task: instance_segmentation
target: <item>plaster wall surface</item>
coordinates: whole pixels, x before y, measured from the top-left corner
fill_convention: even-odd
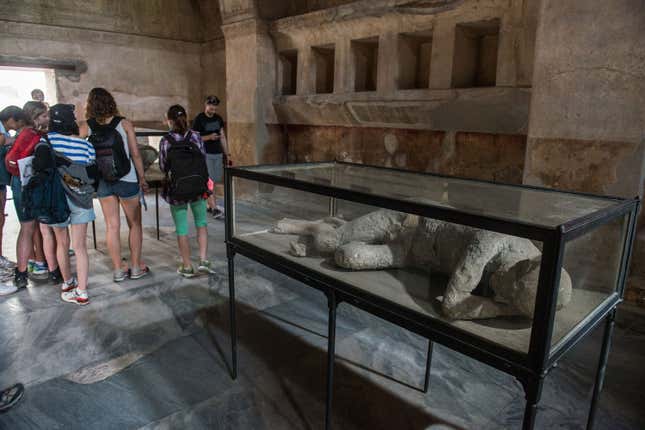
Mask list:
[[[225,101],[224,48],[219,27],[219,10],[206,7],[208,2],[174,2],[165,0],[118,2],[56,0],[52,2],[30,0],[24,2],[8,1],[0,3],[0,63],[7,65],[49,66],[54,68],[59,102],[76,104],[78,117],[83,119],[85,100],[90,89],[97,86],[106,87],[115,97],[122,114],[133,120],[139,125],[157,128],[162,126],[163,115],[170,105],[180,103],[188,109],[191,116],[201,110],[205,91],[218,94]],[[213,25],[212,30],[204,31],[206,23]],[[75,70],[66,70],[60,66],[73,66]]]
[[[0,4],[0,16],[4,19],[16,22],[39,24],[70,28],[100,30],[110,32],[141,35],[196,42],[202,39],[202,28],[198,20],[200,12],[199,4],[195,1],[152,0],[107,1],[93,0],[88,1],[70,0],[3,0]]]
[[[537,37],[536,54],[524,180],[528,184],[627,197],[642,196],[645,126],[645,3],[638,0],[586,1],[562,0],[543,0]],[[637,236],[632,267],[632,288],[627,290],[627,298],[643,301],[645,294],[638,292],[638,285],[645,285],[640,279],[645,275],[645,238],[642,231]]]

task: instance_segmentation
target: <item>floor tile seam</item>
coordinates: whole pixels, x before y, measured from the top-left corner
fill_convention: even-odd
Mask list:
[[[185,413],[187,414],[196,409],[204,405],[208,404],[212,400],[221,397],[222,393],[218,393],[218,394],[199,401],[193,404],[187,405],[180,409],[162,417],[156,420],[150,422],[142,426],[137,428],[136,430],[142,430],[148,427],[160,424],[165,421],[173,417],[178,416]],[[229,395],[239,393],[246,391],[251,391],[246,387],[238,386],[234,386],[224,392]],[[212,406],[216,406],[227,400],[224,398],[216,401]]]

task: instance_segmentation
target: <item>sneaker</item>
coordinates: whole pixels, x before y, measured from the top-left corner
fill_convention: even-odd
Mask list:
[[[51,282],[55,284],[59,284],[63,281],[63,277],[60,271],[59,267],[54,270],[55,271],[50,271],[49,274],[49,278]]]
[[[46,263],[39,262],[33,261],[29,261],[28,266],[28,272],[33,275],[38,276],[48,274],[48,268]]]
[[[198,271],[202,273],[212,274],[216,272],[212,269],[212,263],[208,260],[201,260],[198,267]]]
[[[89,299],[87,291],[80,291],[77,287],[69,291],[61,293],[61,299],[66,302],[70,303],[74,303],[80,305],[86,305],[89,303]]]
[[[4,269],[13,268],[17,265],[15,263],[9,260],[5,257],[4,256],[0,256],[0,269]]]
[[[177,273],[182,276],[187,278],[191,278],[195,276],[196,276],[196,274],[192,266],[192,265],[188,267],[185,267],[181,264],[177,270]]]
[[[113,281],[117,283],[120,282],[124,281],[128,276],[128,273],[125,271],[121,269],[117,270],[116,269],[113,273]]]
[[[138,269],[138,271],[135,271],[131,269],[128,270],[128,274],[130,278],[130,279],[135,280],[142,278],[150,273],[150,270],[148,266],[146,266],[142,269]]]
[[[23,288],[27,286],[28,282],[28,271],[20,272],[16,266],[15,270],[14,279],[14,286],[17,288]]]
[[[16,292],[18,289],[14,284],[10,283],[1,283],[0,286],[0,296],[9,295]]]
[[[215,208],[217,209],[213,209],[212,214],[215,220],[216,219],[223,219],[225,215],[224,212],[219,209]]]
[[[62,282],[61,285],[61,292],[68,292],[72,290],[78,286],[78,283],[75,277],[72,277],[70,280]]]
[[[24,392],[24,386],[21,384],[17,384],[1,391],[0,392],[0,412],[4,412],[8,410],[19,402],[23,396]]]

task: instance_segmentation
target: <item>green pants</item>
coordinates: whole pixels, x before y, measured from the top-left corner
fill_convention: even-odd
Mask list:
[[[176,234],[179,236],[186,236],[188,233],[188,205],[190,205],[194,220],[195,227],[207,227],[207,219],[206,200],[200,199],[194,202],[175,205],[170,206],[172,216],[176,229]]]

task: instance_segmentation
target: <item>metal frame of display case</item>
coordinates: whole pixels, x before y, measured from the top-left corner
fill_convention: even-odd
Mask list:
[[[641,200],[601,196],[513,184],[495,184],[519,188],[612,200],[616,204],[553,228],[486,215],[474,215],[455,209],[387,197],[279,176],[248,169],[283,167],[288,165],[262,165],[225,169],[226,244],[227,248],[233,379],[237,374],[237,340],[235,308],[235,287],[234,256],[238,253],[323,292],[327,297],[329,307],[326,418],[326,429],[331,428],[335,347],[336,308],[341,303],[347,303],[424,337],[429,340],[425,387],[427,391],[433,341],[496,368],[517,378],[525,389],[526,403],[522,429],[534,429],[537,408],[541,396],[544,379],[548,373],[566,353],[604,320],[606,324],[586,429],[592,429],[605,373],[617,306],[622,300],[635,232],[635,224]],[[528,353],[522,353],[502,346],[457,328],[445,322],[420,313],[324,274],[234,237],[235,208],[233,202],[233,177],[255,181],[330,197],[330,211],[334,210],[336,198],[365,204],[540,241],[543,245],[534,315],[543,315],[533,319]],[[551,343],[556,307],[558,289],[552,287],[559,284],[565,242],[627,214],[628,218],[625,226],[621,259],[615,289],[606,299],[581,321],[551,349]],[[337,164],[390,170],[397,169],[340,162],[292,164],[288,167],[311,167]],[[484,181],[418,172],[404,171],[408,174],[425,175],[480,183]]]

